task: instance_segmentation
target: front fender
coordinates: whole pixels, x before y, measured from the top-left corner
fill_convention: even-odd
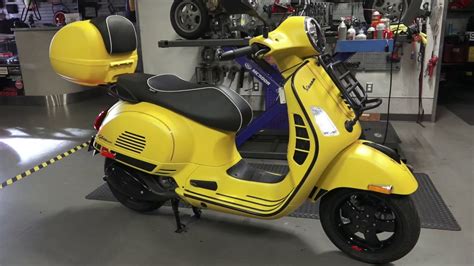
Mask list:
[[[330,164],[320,178],[316,186],[327,191],[339,188],[353,188],[363,190],[367,190],[369,185],[387,185],[392,186],[392,194],[407,195],[414,193],[418,187],[418,183],[412,173],[404,163],[393,159],[381,151],[373,147],[366,145],[371,142],[359,140],[341,152]]]

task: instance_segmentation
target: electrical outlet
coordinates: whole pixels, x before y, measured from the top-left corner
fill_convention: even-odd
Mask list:
[[[373,93],[373,83],[371,82],[367,82],[366,85],[366,93]]]

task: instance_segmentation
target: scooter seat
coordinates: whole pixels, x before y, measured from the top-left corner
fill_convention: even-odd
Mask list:
[[[197,122],[210,127],[227,131],[236,132],[250,123],[252,119],[252,110],[249,104],[238,94],[230,89],[217,87],[210,85],[202,85],[189,82],[170,74],[158,75],[140,74],[136,73],[123,75],[118,78],[116,89],[118,95],[127,95],[124,100],[135,102],[147,102],[158,105],[187,117]]]

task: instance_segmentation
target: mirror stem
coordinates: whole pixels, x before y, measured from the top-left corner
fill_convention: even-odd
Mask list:
[[[269,28],[265,23],[263,30],[263,36],[266,40],[269,36]]]

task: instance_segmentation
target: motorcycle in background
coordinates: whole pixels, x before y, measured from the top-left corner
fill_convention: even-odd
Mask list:
[[[170,13],[170,19],[173,28],[178,35],[186,39],[211,38],[216,38],[221,39],[251,37],[262,34],[263,24],[253,16],[249,14],[242,14],[234,0],[174,0]],[[262,16],[266,16],[266,24],[270,26],[270,29],[274,29],[290,16],[308,16],[316,19],[322,27],[331,26],[332,22],[332,15],[333,3],[325,2],[318,2],[315,0],[252,0],[249,1],[253,8]]]

